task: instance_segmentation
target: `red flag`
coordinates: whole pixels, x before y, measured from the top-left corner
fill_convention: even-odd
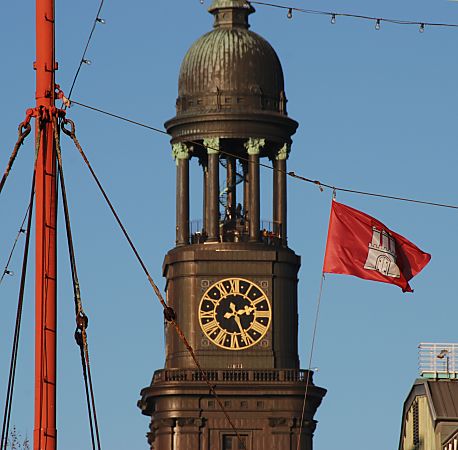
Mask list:
[[[394,284],[402,288],[403,292],[413,292],[408,283],[410,279],[421,271],[431,259],[431,255],[424,252],[404,237],[390,230],[378,220],[362,212],[337,202],[333,200],[332,204],[325,255],[323,269],[323,273],[332,273],[353,275],[365,279]]]

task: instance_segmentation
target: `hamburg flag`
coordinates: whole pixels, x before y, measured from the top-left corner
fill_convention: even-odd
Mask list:
[[[382,223],[369,215],[333,200],[332,204],[323,269],[323,273],[332,273],[352,275],[365,279],[393,284],[402,288],[403,292],[413,292],[408,281],[422,270],[431,259],[431,255],[424,252],[404,237],[390,230]]]

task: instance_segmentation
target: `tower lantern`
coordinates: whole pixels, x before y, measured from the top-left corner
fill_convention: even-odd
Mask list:
[[[170,326],[166,325],[166,367],[155,372],[151,385],[143,390],[139,405],[145,415],[151,416],[149,443],[154,450],[235,450],[242,439],[247,450],[295,450],[301,432],[301,450],[312,450],[313,417],[326,391],[314,385],[310,374],[300,369],[297,345],[297,276],[301,259],[287,245],[287,218],[286,165],[297,123],[287,115],[283,73],[278,56],[266,40],[249,30],[248,17],[255,9],[244,0],[214,0],[209,10],[214,17],[214,29],[197,40],[186,54],[180,70],[176,116],[164,124],[172,139],[172,154],[176,163],[176,246],[166,255],[163,267],[168,303],[175,311],[177,320],[191,344],[207,376],[215,386],[225,408],[237,430],[238,437],[225,418],[182,342]],[[202,166],[202,221],[190,221],[189,163]],[[260,162],[267,164],[270,160],[274,171],[262,175],[273,177],[271,197],[273,214],[269,221],[261,221]],[[309,382],[305,414],[301,417],[307,378]]]

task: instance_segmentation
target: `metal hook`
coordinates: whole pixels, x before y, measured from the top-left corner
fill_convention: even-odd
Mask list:
[[[69,119],[65,118],[62,120],[61,127],[62,131],[69,136],[71,136],[71,137],[75,135],[75,125],[73,121]],[[64,125],[67,125],[65,124],[70,124],[71,129],[70,130],[66,129]]]

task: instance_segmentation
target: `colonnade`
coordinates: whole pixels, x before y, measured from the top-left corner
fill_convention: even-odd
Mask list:
[[[247,224],[248,242],[258,242],[260,238],[260,164],[261,154],[270,156],[273,166],[273,231],[278,241],[286,246],[287,240],[287,167],[286,163],[291,146],[287,143],[267,152],[265,139],[253,138],[240,142],[239,146],[231,150],[230,154],[222,150],[223,139],[217,138],[203,139],[203,144],[207,153],[199,156],[203,171],[203,230],[206,236],[205,243],[220,242],[220,192],[219,161],[222,154],[226,160],[227,208],[234,214],[237,207],[236,172],[237,160],[239,160],[243,169],[243,203],[244,219]],[[176,246],[189,245],[190,237],[190,218],[189,161],[193,155],[192,146],[185,143],[174,143],[172,147],[172,155],[175,160],[177,169],[176,176]]]

